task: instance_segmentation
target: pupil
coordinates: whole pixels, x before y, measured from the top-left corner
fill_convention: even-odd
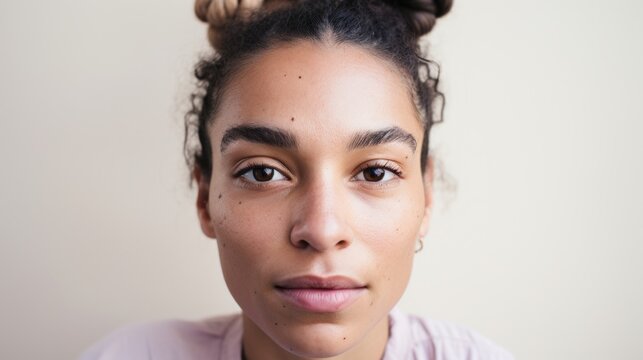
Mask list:
[[[368,181],[379,181],[383,179],[385,174],[385,170],[381,168],[369,168],[364,171],[364,178]]]
[[[253,175],[256,180],[259,181],[263,182],[268,181],[272,179],[274,174],[274,169],[265,167],[259,167],[253,169]]]

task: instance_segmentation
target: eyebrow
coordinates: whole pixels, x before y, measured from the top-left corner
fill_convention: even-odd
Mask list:
[[[418,145],[416,139],[408,132],[396,126],[379,130],[371,131],[365,131],[354,135],[348,146],[348,150],[352,150],[395,142],[401,142],[407,144],[414,153]]]
[[[264,144],[277,147],[286,148],[297,148],[297,143],[295,137],[290,133],[284,130],[264,126],[250,125],[238,125],[230,128],[226,130],[221,140],[220,151],[224,152],[229,145],[236,141],[243,140],[250,142]]]

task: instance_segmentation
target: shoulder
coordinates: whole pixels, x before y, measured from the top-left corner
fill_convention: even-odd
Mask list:
[[[392,332],[405,333],[408,340],[405,347],[411,352],[405,358],[421,360],[514,360],[513,356],[509,352],[485,337],[473,330],[463,326],[448,322],[430,319],[423,317],[404,314],[395,310],[391,315],[393,330]]]
[[[241,319],[239,315],[229,315],[231,316],[216,317],[194,322],[178,320],[169,320],[143,324],[130,325],[117,330],[95,344],[81,356],[79,360],[125,360],[129,359],[154,360],[213,359],[224,358],[220,355],[228,349],[224,348],[236,339],[238,334],[239,340],[241,335]]]

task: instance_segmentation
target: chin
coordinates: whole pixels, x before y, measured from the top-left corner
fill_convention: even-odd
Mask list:
[[[339,355],[349,350],[358,342],[352,332],[344,326],[333,324],[308,324],[291,327],[285,326],[283,331],[273,334],[273,341],[289,352],[297,356],[305,358],[326,358]]]

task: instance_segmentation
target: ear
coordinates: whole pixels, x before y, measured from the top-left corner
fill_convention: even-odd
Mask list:
[[[210,214],[209,207],[209,198],[210,186],[209,179],[204,176],[199,169],[195,169],[193,173],[193,177],[197,184],[198,189],[196,201],[196,205],[198,217],[202,231],[207,237],[215,239],[216,235]]]
[[[423,239],[427,233],[429,228],[430,218],[433,202],[433,196],[432,189],[433,191],[434,169],[434,161],[433,157],[429,155],[427,158],[427,162],[425,172],[423,176],[425,201],[424,212],[418,236]]]

